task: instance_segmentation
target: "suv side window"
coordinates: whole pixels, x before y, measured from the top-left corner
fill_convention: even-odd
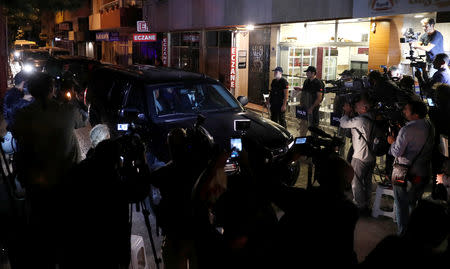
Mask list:
[[[134,81],[130,82],[129,82],[124,85],[124,89],[123,108],[136,109],[141,113],[142,113],[146,114],[145,107],[145,99],[144,94],[142,89],[143,85],[141,83]]]

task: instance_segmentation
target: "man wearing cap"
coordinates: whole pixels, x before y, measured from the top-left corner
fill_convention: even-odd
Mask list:
[[[293,89],[302,91],[300,99],[300,103],[307,111],[307,121],[303,120],[300,121],[299,132],[300,130],[300,136],[305,136],[308,130],[308,126],[313,126],[317,127],[319,124],[319,111],[320,105],[323,99],[324,85],[320,79],[316,78],[317,72],[315,66],[310,66],[305,70],[307,78],[305,81],[302,88],[296,87]]]
[[[286,79],[282,77],[283,70],[281,67],[277,67],[273,70],[274,72],[274,78],[271,84],[271,88],[269,97],[269,101],[271,113],[271,120],[277,123],[286,128],[285,112],[287,107],[288,96],[288,83]]]

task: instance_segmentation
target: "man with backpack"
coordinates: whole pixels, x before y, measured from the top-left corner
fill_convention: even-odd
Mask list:
[[[352,142],[354,150],[351,163],[354,170],[354,175],[352,183],[352,190],[354,198],[354,201],[362,215],[370,215],[370,206],[372,187],[372,174],[375,166],[376,158],[371,149],[370,140],[373,127],[373,116],[369,112],[371,108],[370,102],[368,97],[364,93],[355,104],[354,109],[347,103],[343,106],[344,115],[340,120],[340,126],[343,128],[350,128],[352,135]],[[351,116],[354,112],[356,112],[358,116],[352,117]]]

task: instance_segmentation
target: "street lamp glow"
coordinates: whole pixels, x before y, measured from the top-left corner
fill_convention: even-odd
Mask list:
[[[247,25],[246,28],[246,30],[250,31],[254,30],[255,26],[254,28],[254,25]]]

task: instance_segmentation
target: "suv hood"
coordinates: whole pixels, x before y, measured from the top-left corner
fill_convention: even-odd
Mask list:
[[[250,126],[246,133],[244,139],[270,150],[284,149],[292,139],[292,135],[283,127],[250,111],[237,112],[232,112],[208,113],[202,114],[207,118],[202,126],[213,136],[214,142],[224,148],[229,148],[229,138],[240,136],[240,132],[236,132],[234,129],[234,120],[248,119],[251,121]],[[155,123],[158,127],[152,129],[160,133],[158,136],[160,140],[158,144],[165,144],[165,139],[169,130],[176,128],[189,128],[193,126],[197,119],[197,115],[193,115],[191,116],[165,120],[161,122]]]

